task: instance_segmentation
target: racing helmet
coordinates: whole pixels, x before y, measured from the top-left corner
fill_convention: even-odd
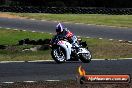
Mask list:
[[[56,32],[59,33],[63,32],[63,27],[61,23],[57,24],[56,28]]]

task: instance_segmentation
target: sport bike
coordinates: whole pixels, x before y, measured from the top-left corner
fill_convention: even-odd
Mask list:
[[[85,63],[89,63],[90,62],[92,57],[90,51],[88,49],[86,42],[82,42],[81,38],[80,40],[79,38],[78,43],[80,47],[78,48],[72,46],[72,44],[70,44],[68,40],[64,38],[57,38],[53,40],[51,44],[51,50],[52,48],[51,53],[51,55],[54,60],[58,63],[64,63],[66,61],[78,61],[80,60]]]

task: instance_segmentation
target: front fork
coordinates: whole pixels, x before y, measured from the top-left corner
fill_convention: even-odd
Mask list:
[[[61,51],[62,53],[61,48],[62,47],[58,47],[57,50],[58,54],[61,55]]]

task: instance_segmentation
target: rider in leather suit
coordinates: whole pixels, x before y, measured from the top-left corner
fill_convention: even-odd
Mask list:
[[[70,43],[71,43],[73,47],[78,48],[79,46],[77,42],[77,37],[70,31],[66,29],[68,28],[63,28],[62,24],[60,22],[56,27],[56,31],[57,35],[56,33],[55,38],[64,38],[68,40],[69,42]]]

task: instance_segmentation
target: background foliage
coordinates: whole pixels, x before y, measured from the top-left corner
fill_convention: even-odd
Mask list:
[[[34,6],[49,7],[100,7],[115,8],[131,8],[132,6],[132,0],[0,0],[0,5],[3,6]]]

